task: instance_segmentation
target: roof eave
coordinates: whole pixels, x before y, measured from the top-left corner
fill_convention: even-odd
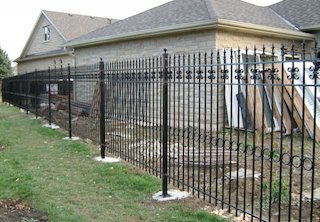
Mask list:
[[[68,43],[65,44],[64,47],[78,48],[80,47],[97,45],[107,43],[121,41],[126,40],[130,40],[155,36],[163,35],[168,34],[172,34],[182,32],[192,31],[217,27],[217,23],[212,21],[207,21],[203,22],[199,22],[179,25],[170,26],[153,29],[145,30],[136,32],[132,32],[123,34],[110,36],[106,36],[89,40],[82,41],[73,43],[72,42]]]
[[[70,55],[70,51],[67,51],[63,52],[54,54],[46,55],[47,54],[35,56],[22,58],[18,58],[13,61],[17,63],[22,62],[35,60],[42,59],[50,58],[58,56]]]
[[[278,28],[267,26],[252,24],[248,25],[248,23],[239,22],[221,19],[219,19],[218,22],[218,27],[222,29],[229,29],[233,30],[242,31],[246,33],[248,33],[267,36],[279,38],[284,38],[292,40],[315,40],[316,36],[313,34],[293,30]]]
[[[320,24],[316,24],[318,25],[305,26],[301,26],[300,29],[300,30],[307,31],[320,31]]]
[[[218,21],[211,21],[213,20],[186,24],[164,27],[136,32],[127,33],[118,35],[110,36],[106,36],[89,40],[82,41],[71,43],[73,42],[67,43],[63,46],[70,48],[78,48],[103,44],[127,40],[131,40],[136,39],[156,36],[170,34],[174,34],[183,32],[187,32],[199,30],[212,29],[216,29],[233,30],[260,35],[270,36],[280,38],[285,38],[295,40],[315,40],[315,35],[298,31],[284,29],[252,24],[245,23],[219,19]]]

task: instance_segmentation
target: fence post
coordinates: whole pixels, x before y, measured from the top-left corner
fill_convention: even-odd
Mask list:
[[[25,102],[26,113],[28,116],[29,112],[29,86],[28,75],[30,74],[25,74],[25,91],[26,99],[25,97],[26,104]]]
[[[72,116],[71,109],[72,109],[71,104],[71,73],[70,64],[68,64],[68,111],[69,127],[69,137],[71,140],[72,136],[72,118],[71,120]]]
[[[38,96],[39,88],[38,90],[39,86],[38,81],[37,69],[35,69],[35,79],[34,77],[35,85],[35,110],[36,120],[38,117]]]
[[[51,71],[49,66],[48,71],[48,96],[49,110],[48,109],[49,113],[49,123],[50,127],[52,125],[51,116]]]
[[[163,131],[162,138],[163,146],[162,145],[163,152],[162,150],[163,156],[163,162],[162,189],[162,196],[167,198],[168,194],[168,143],[168,56],[167,49],[164,49],[163,58],[163,77],[164,75],[163,82]]]
[[[105,157],[105,82],[104,63],[101,57],[99,67],[100,86],[100,142],[101,158],[104,159]]]

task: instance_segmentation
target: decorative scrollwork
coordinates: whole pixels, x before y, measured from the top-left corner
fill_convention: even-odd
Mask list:
[[[225,69],[224,69],[222,70],[221,71],[221,79],[229,79],[229,74],[228,76],[229,70]]]
[[[286,77],[290,80],[294,80],[292,79],[297,80],[299,79],[299,75],[298,77],[297,72],[299,72],[299,68],[297,67],[293,67],[295,68],[288,68],[288,72],[291,73]]]
[[[242,75],[244,72],[244,70],[242,69],[236,69],[235,72],[236,73],[238,74],[235,76],[235,79],[240,80],[244,80],[244,76]]]
[[[213,80],[216,78],[215,73],[217,73],[213,70],[209,70],[208,73],[209,73],[208,78],[208,79]]]
[[[192,79],[192,74],[191,76],[192,73],[193,72],[189,70],[187,71],[186,72],[187,76],[186,74],[186,79],[188,79],[188,80]]]
[[[260,80],[261,78],[261,70],[255,68],[250,70],[252,74],[250,77],[250,79],[255,80]]]
[[[172,71],[168,71],[168,79],[172,79],[173,78],[172,74],[173,72]]]
[[[163,77],[163,71],[159,71],[159,79],[162,79]]]
[[[268,69],[269,73],[268,77],[266,77],[270,80],[280,80],[279,76],[278,75],[279,71],[276,67],[275,69]]]
[[[148,71],[144,72],[144,76],[145,80],[148,80],[149,79],[149,75],[148,77],[149,73],[147,72]]]
[[[139,71],[137,75],[139,80],[143,79],[142,78],[142,73],[140,72]]]
[[[181,74],[182,74],[182,71],[178,70],[180,71],[177,71],[177,74],[176,79],[180,79],[179,80],[183,78]]]
[[[155,74],[157,73],[153,71],[151,73],[151,77],[149,78],[154,79],[156,78]]]
[[[203,74],[203,71],[199,69],[196,73],[198,74],[196,78],[200,80],[204,78],[202,74]]]
[[[310,79],[315,79],[315,77],[318,79],[320,79],[320,66],[317,71],[315,67],[315,66],[311,66],[309,69],[310,72],[311,70],[312,74],[309,75]]]

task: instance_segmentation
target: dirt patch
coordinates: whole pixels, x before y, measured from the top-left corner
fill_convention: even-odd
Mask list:
[[[0,221],[3,222],[31,221],[36,222],[47,222],[49,221],[47,213],[44,213],[30,207],[24,204],[23,204],[21,200],[9,200],[5,201],[0,201]]]

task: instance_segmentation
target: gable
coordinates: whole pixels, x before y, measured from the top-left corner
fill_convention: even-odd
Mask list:
[[[62,47],[62,46],[66,41],[56,29],[54,25],[41,13],[41,14],[36,24],[26,45],[20,57],[21,58],[23,58],[27,56],[34,56],[44,54],[47,52],[55,51],[64,49]],[[46,41],[45,39],[44,28],[48,27],[50,31],[50,39]]]

